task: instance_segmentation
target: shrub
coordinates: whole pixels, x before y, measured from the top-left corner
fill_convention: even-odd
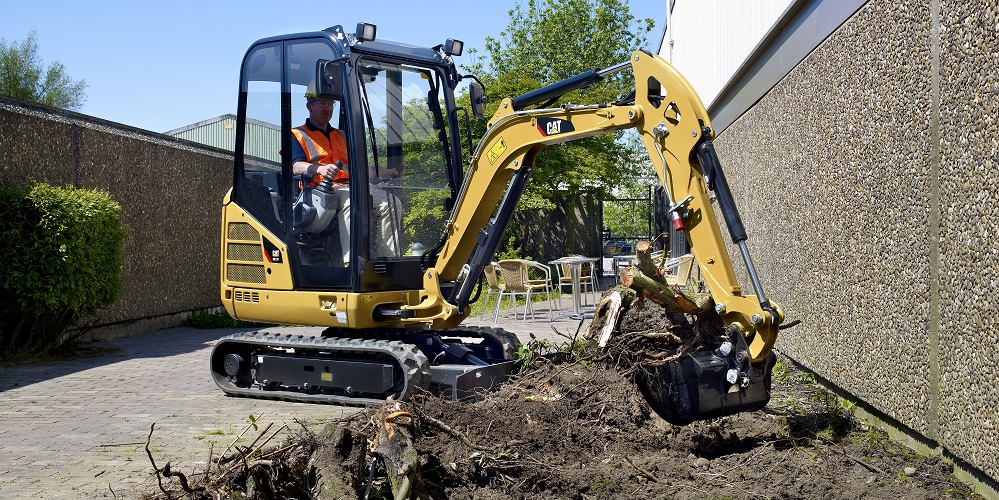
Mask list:
[[[67,332],[81,318],[92,314],[114,302],[121,292],[123,247],[126,231],[121,219],[121,207],[108,193],[95,190],[62,188],[34,182],[26,187],[0,188],[0,237],[7,242],[0,251],[0,355],[18,351],[43,352],[68,339]]]
[[[213,311],[197,311],[192,313],[184,322],[185,326],[200,329],[233,328],[240,328],[260,326],[265,325],[261,323],[248,322],[232,318],[225,310],[217,310]]]

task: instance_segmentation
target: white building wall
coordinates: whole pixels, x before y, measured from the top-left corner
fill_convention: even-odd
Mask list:
[[[705,106],[709,107],[722,89],[794,0],[675,0],[674,8],[667,20],[667,27],[659,53],[674,65],[691,83]]]

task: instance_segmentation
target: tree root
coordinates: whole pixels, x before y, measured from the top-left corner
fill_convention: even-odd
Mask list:
[[[186,476],[180,472],[171,470],[171,466],[169,462],[162,468],[157,467],[153,456],[149,446],[153,432],[156,424],[152,422],[145,446],[145,450],[156,475],[158,484],[161,491],[166,494],[168,499],[172,498],[170,493],[163,485],[163,478],[177,477],[184,491],[188,493],[201,492],[206,490],[204,486],[191,487]]]

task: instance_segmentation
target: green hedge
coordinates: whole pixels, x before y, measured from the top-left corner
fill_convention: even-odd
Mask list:
[[[121,292],[123,247],[126,231],[121,219],[121,207],[108,193],[94,190],[55,187],[47,184],[35,183],[25,187],[0,188],[0,237],[5,242],[0,251],[0,355],[17,351],[41,352],[65,340],[67,333],[79,318],[91,315],[114,302]]]

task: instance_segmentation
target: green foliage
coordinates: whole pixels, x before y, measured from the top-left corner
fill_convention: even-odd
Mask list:
[[[609,201],[603,203],[603,222],[605,227],[609,229],[612,238],[641,238],[649,233],[649,223],[652,206],[644,201]]]
[[[854,426],[856,421],[853,417],[853,404],[845,400],[826,390],[815,392],[811,398],[813,403],[824,410],[826,419],[827,428],[824,435],[820,431],[819,436],[831,442],[837,442],[851,431]]]
[[[62,188],[36,183],[26,187],[0,190],[0,236],[9,243],[0,250],[0,304],[0,352],[19,350],[41,351],[61,342],[66,331],[78,318],[92,314],[116,301],[122,287],[123,247],[126,231],[121,219],[120,206],[108,193],[94,190]]]
[[[609,230],[612,238],[622,238],[631,239],[633,243],[649,234],[653,210],[650,187],[661,185],[649,162],[647,153],[635,134],[630,134],[625,137],[634,152],[631,157],[634,173],[636,177],[632,180],[613,187],[611,197],[604,199],[602,215],[604,227]],[[623,201],[625,200],[641,200],[639,201]]]
[[[46,70],[38,52],[37,34],[33,29],[23,41],[9,43],[4,39],[0,39],[0,94],[66,109],[79,110],[85,101],[85,90],[87,86],[84,80],[75,81],[65,73],[65,67],[58,61],[51,63]]]
[[[547,339],[539,339],[532,333],[530,333],[531,340],[525,343],[521,343],[516,354],[516,365],[522,369],[532,364],[544,355],[552,353],[556,350],[554,343]]]
[[[592,365],[591,361],[586,358],[586,344],[584,340],[578,338],[561,342],[556,342],[548,339],[538,338],[531,332],[529,341],[520,345],[516,354],[516,364],[519,370],[523,370],[543,357],[556,357],[585,365]]]
[[[816,384],[816,379],[815,374],[795,368],[789,367],[783,362],[783,358],[779,356],[772,370],[772,381],[780,383],[812,384]]]
[[[625,0],[529,0],[526,5],[518,4],[510,13],[510,22],[497,38],[487,37],[484,62],[478,62],[464,68],[481,77],[489,96],[485,116],[494,114],[504,97],[514,97],[593,68],[610,66],[628,60],[633,51],[641,48],[643,37],[654,27],[653,19],[636,20],[631,14]],[[572,198],[585,191],[595,191],[602,200],[609,195],[611,187],[634,183],[647,168],[646,163],[635,159],[641,158],[638,141],[622,139],[622,134],[605,134],[546,148],[537,156],[532,178],[519,205],[520,210],[551,209],[556,205],[556,194]],[[635,88],[630,71],[608,76],[601,84],[568,93],[560,99],[561,103],[591,104],[613,102]],[[473,135],[478,138],[485,134],[487,120],[473,120]],[[520,233],[515,220],[508,231],[512,234]],[[463,105],[468,101],[467,94],[460,97]]]
[[[508,235],[503,243],[494,255],[493,261],[503,260],[524,259],[531,260],[531,256],[523,257],[520,254],[520,249],[516,244],[516,240],[514,236],[510,236]]]
[[[441,190],[425,190],[412,192],[408,199],[409,207],[403,219],[403,225],[407,241],[422,242],[425,246],[430,247],[440,241],[445,220],[448,214],[444,213],[443,204],[445,198],[449,196],[449,192]]]
[[[193,313],[185,320],[184,325],[194,328],[201,329],[232,328],[238,328],[251,327],[261,325],[258,323],[248,322],[235,319],[230,316],[225,310],[220,311],[198,311]]]
[[[862,432],[854,432],[851,436],[851,441],[862,445],[866,454],[881,452],[892,443],[889,437],[885,431],[877,427],[864,425],[861,429]]]
[[[551,82],[567,78],[587,69],[606,66],[626,60],[635,49],[640,48],[643,36],[652,29],[655,22],[651,19],[636,21],[629,11],[628,2],[617,0],[528,0],[527,5],[518,4],[509,12],[510,22],[498,39],[487,37],[486,48],[490,53],[490,65],[495,75],[515,74],[541,82]],[[623,90],[631,90],[628,78],[619,74],[609,77],[612,92],[619,93]]]

